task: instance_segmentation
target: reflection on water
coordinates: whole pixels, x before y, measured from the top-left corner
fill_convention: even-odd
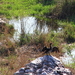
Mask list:
[[[9,21],[10,22],[8,23],[13,25],[15,30],[16,30],[14,35],[14,39],[16,39],[16,41],[19,37],[21,33],[21,21],[22,19],[22,21],[24,25],[23,27],[25,27],[24,30],[26,33],[33,33],[33,29],[37,28],[36,27],[36,19],[33,17],[24,17],[26,18],[20,19],[16,20],[18,19],[13,19]]]
[[[40,20],[38,20],[34,17],[25,17],[20,19],[16,20],[18,19],[13,19],[9,21],[10,22],[8,23],[13,25],[15,30],[16,30],[14,35],[14,39],[17,40],[18,40],[21,33],[22,33],[22,29],[24,33],[28,33],[33,34],[35,30],[40,31],[40,33],[47,33],[52,30],[55,29],[53,30],[57,31],[55,30],[60,31],[60,27],[59,29],[58,26],[56,24],[56,22],[55,22],[51,20],[52,21],[49,20],[48,22]]]
[[[63,57],[60,57],[61,61],[65,64],[69,64],[75,62],[75,49],[71,50],[71,53],[68,55],[66,52]]]
[[[47,33],[48,32],[48,27],[46,26],[46,23],[44,22],[42,23],[42,21],[40,22],[40,21],[37,21],[37,19],[35,17],[25,17],[25,18],[19,19],[17,20],[17,19],[13,19],[9,21],[9,24],[12,24],[14,26],[14,28],[16,31],[14,35],[14,39],[16,39],[17,40],[19,37],[21,33],[22,29],[21,29],[21,25],[23,27],[25,33],[34,33],[35,30],[38,30],[42,32]],[[42,25],[41,25],[42,24]],[[22,25],[23,25],[23,26]]]

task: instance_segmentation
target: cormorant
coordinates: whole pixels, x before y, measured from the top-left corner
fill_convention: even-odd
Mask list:
[[[57,52],[55,53],[59,52],[59,51],[58,47],[52,47],[52,43],[50,43],[50,48],[51,52]]]
[[[50,54],[50,52],[57,52],[55,53],[59,52],[59,51],[58,47],[52,47],[52,43],[50,43],[50,48],[48,48],[45,46],[43,47],[42,52],[44,52],[44,54]]]

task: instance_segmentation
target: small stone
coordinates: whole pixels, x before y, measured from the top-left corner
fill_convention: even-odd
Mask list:
[[[53,69],[49,67],[48,70],[49,71],[51,72],[52,70]]]
[[[25,73],[21,73],[18,71],[13,74],[15,75],[23,75]]]
[[[44,72],[40,75],[48,75],[46,74],[48,73]]]
[[[25,70],[25,73],[32,72],[30,69],[26,69],[28,70]]]
[[[42,73],[42,69],[39,69],[35,72],[39,73]]]
[[[19,72],[22,73],[26,72],[25,71],[25,68],[20,68]]]

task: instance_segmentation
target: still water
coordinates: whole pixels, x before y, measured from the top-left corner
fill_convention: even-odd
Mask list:
[[[9,24],[13,25],[15,30],[16,30],[13,37],[14,37],[14,40],[18,40],[20,35],[22,31],[22,30],[26,33],[28,33],[33,34],[35,30],[38,30],[42,32],[47,33],[48,32],[48,28],[45,21],[44,23],[43,21],[43,24],[42,21],[40,22],[41,21],[36,21],[38,20],[34,17],[26,17],[24,18],[16,20],[18,19],[11,19],[9,22]],[[42,23],[42,24],[41,26],[41,23]]]

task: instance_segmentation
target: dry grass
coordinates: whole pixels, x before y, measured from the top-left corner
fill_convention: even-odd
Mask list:
[[[0,75],[13,75],[13,73],[14,73],[22,67],[23,67],[28,63],[29,63],[36,58],[40,56],[44,56],[42,54],[38,54],[38,52],[36,52],[37,47],[35,45],[31,46],[27,46],[25,45],[21,47],[16,49],[17,54],[15,55],[9,55],[8,57],[4,57],[2,58],[1,56],[0,61],[1,59],[0,64]],[[57,53],[51,53],[51,55],[58,57],[60,56],[60,53],[55,54]],[[69,68],[73,73],[73,75],[75,74],[74,69],[70,68]]]
[[[10,56],[6,58],[2,58],[4,59],[4,61],[0,61],[0,75],[13,75],[14,71],[15,72],[20,68],[24,66],[25,66],[25,63],[26,65],[29,61],[29,57],[25,55],[15,56],[13,55],[12,57],[10,54]],[[5,61],[6,59],[7,61],[8,62]]]
[[[36,46],[34,44],[33,46],[26,46],[26,45],[23,46],[22,47],[20,47],[15,50],[16,51],[16,55],[10,55],[6,57],[2,57],[0,58],[1,61],[0,61],[0,75],[13,75],[13,73],[14,73],[22,67],[24,67],[26,63],[26,64],[29,63],[36,58],[40,56],[44,56],[38,52],[38,48],[40,48],[40,45]],[[37,47],[39,47],[37,48]]]
[[[26,64],[28,63],[34,59],[37,58],[38,54],[36,54],[36,52],[33,51],[35,49],[33,46],[31,46],[28,48],[28,47],[24,46],[25,48],[22,47],[17,49],[17,54],[16,55],[9,55],[8,57],[4,57],[3,58],[2,57],[0,58],[1,61],[0,61],[0,75],[13,75],[13,73],[15,73],[17,70],[20,69],[21,67],[24,67],[26,63]],[[23,53],[22,50],[26,50]],[[25,48],[27,48],[25,49]]]

